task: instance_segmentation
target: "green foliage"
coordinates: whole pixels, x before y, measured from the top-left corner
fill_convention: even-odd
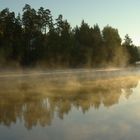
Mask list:
[[[115,56],[117,52],[116,48],[119,48],[121,45],[121,39],[119,35],[118,30],[113,28],[109,26],[108,26],[104,27],[104,28],[102,32],[103,36],[103,44],[105,48],[105,61],[111,63],[112,63],[112,60],[113,62]]]
[[[138,47],[136,47],[133,43],[133,42],[129,36],[130,35],[126,34],[123,44],[122,43],[123,46],[127,51],[129,55],[129,64],[133,64],[137,61],[139,60],[139,55],[140,57]]]
[[[97,23],[92,27],[87,24],[83,19],[79,27],[72,28],[68,21],[65,18],[64,20],[62,15],[59,15],[57,19],[53,20],[50,9],[45,9],[41,7],[37,10],[26,4],[23,9],[22,15],[18,14],[17,18],[14,12],[10,12],[7,8],[0,11],[0,66],[8,65],[13,64],[17,64],[21,66],[34,66],[38,65],[48,67],[85,67],[101,67],[110,65],[113,66],[123,66],[127,64],[133,64],[139,60],[139,53],[138,49],[132,42],[128,35],[125,36],[125,40],[123,44],[117,29],[107,26],[101,31]]]

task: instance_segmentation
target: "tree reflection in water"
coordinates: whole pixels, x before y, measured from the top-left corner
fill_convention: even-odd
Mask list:
[[[34,126],[40,125],[43,126],[51,125],[52,121],[56,115],[61,119],[70,112],[73,106],[78,109],[80,108],[84,114],[91,108],[99,109],[102,104],[105,107],[109,107],[115,104],[118,104],[121,96],[124,92],[127,100],[133,91],[132,89],[136,87],[138,83],[138,78],[131,76],[132,77],[127,77],[113,78],[101,80],[85,81],[80,82],[74,78],[68,81],[59,82],[61,81],[52,81],[45,78],[30,78],[2,79],[0,82],[0,123],[9,127],[12,123],[16,123],[18,119],[19,120],[24,121],[25,127],[30,129]]]

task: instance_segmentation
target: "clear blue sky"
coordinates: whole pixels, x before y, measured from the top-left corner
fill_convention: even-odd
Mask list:
[[[91,26],[97,23],[98,23],[101,29],[108,24],[112,26],[113,27],[118,28],[121,37],[124,38],[125,34],[128,33],[131,38],[136,45],[140,45],[140,0],[0,0],[0,10],[1,10],[7,7],[11,10],[17,12],[15,13],[21,12],[22,9],[25,4],[25,3],[30,4],[33,8],[37,9],[42,6],[45,8],[49,8],[51,11],[55,19],[59,14],[61,14],[70,22],[72,26],[79,25],[80,25],[82,19],[83,19],[91,25]]]

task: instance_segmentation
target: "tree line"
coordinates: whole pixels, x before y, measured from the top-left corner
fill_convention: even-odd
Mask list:
[[[22,15],[20,14],[16,15],[15,12],[11,12],[8,8],[6,8],[0,11],[0,66],[13,66],[17,67],[20,66],[27,67],[38,66],[42,66],[48,68],[62,68],[69,67],[73,68],[78,67],[95,67],[118,66],[126,66],[132,64],[139,60],[139,51],[138,47],[134,45],[130,37],[126,34],[124,41],[120,37],[118,30],[108,25],[101,30],[97,23],[92,27],[87,23],[83,20],[80,25],[72,28],[69,22],[60,15],[54,20],[50,10],[42,7],[36,10],[27,4],[23,7]]]

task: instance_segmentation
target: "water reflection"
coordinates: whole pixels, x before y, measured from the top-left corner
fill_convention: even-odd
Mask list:
[[[119,103],[120,98],[123,94],[127,100],[132,93],[132,89],[136,87],[138,83],[138,78],[134,77],[121,77],[119,78],[113,78],[101,80],[91,81],[84,81],[80,82],[75,79],[70,80],[61,82],[55,81],[50,81],[45,78],[44,79],[40,78],[18,79],[11,79],[1,80],[0,83],[0,123],[6,126],[10,126],[18,120],[23,121],[26,128],[29,129],[33,128],[35,126],[39,125],[43,127],[51,124],[55,116],[60,119],[64,119],[64,115],[68,115],[72,108],[81,109],[83,113],[87,113],[90,108],[98,109],[102,106],[107,108]]]

